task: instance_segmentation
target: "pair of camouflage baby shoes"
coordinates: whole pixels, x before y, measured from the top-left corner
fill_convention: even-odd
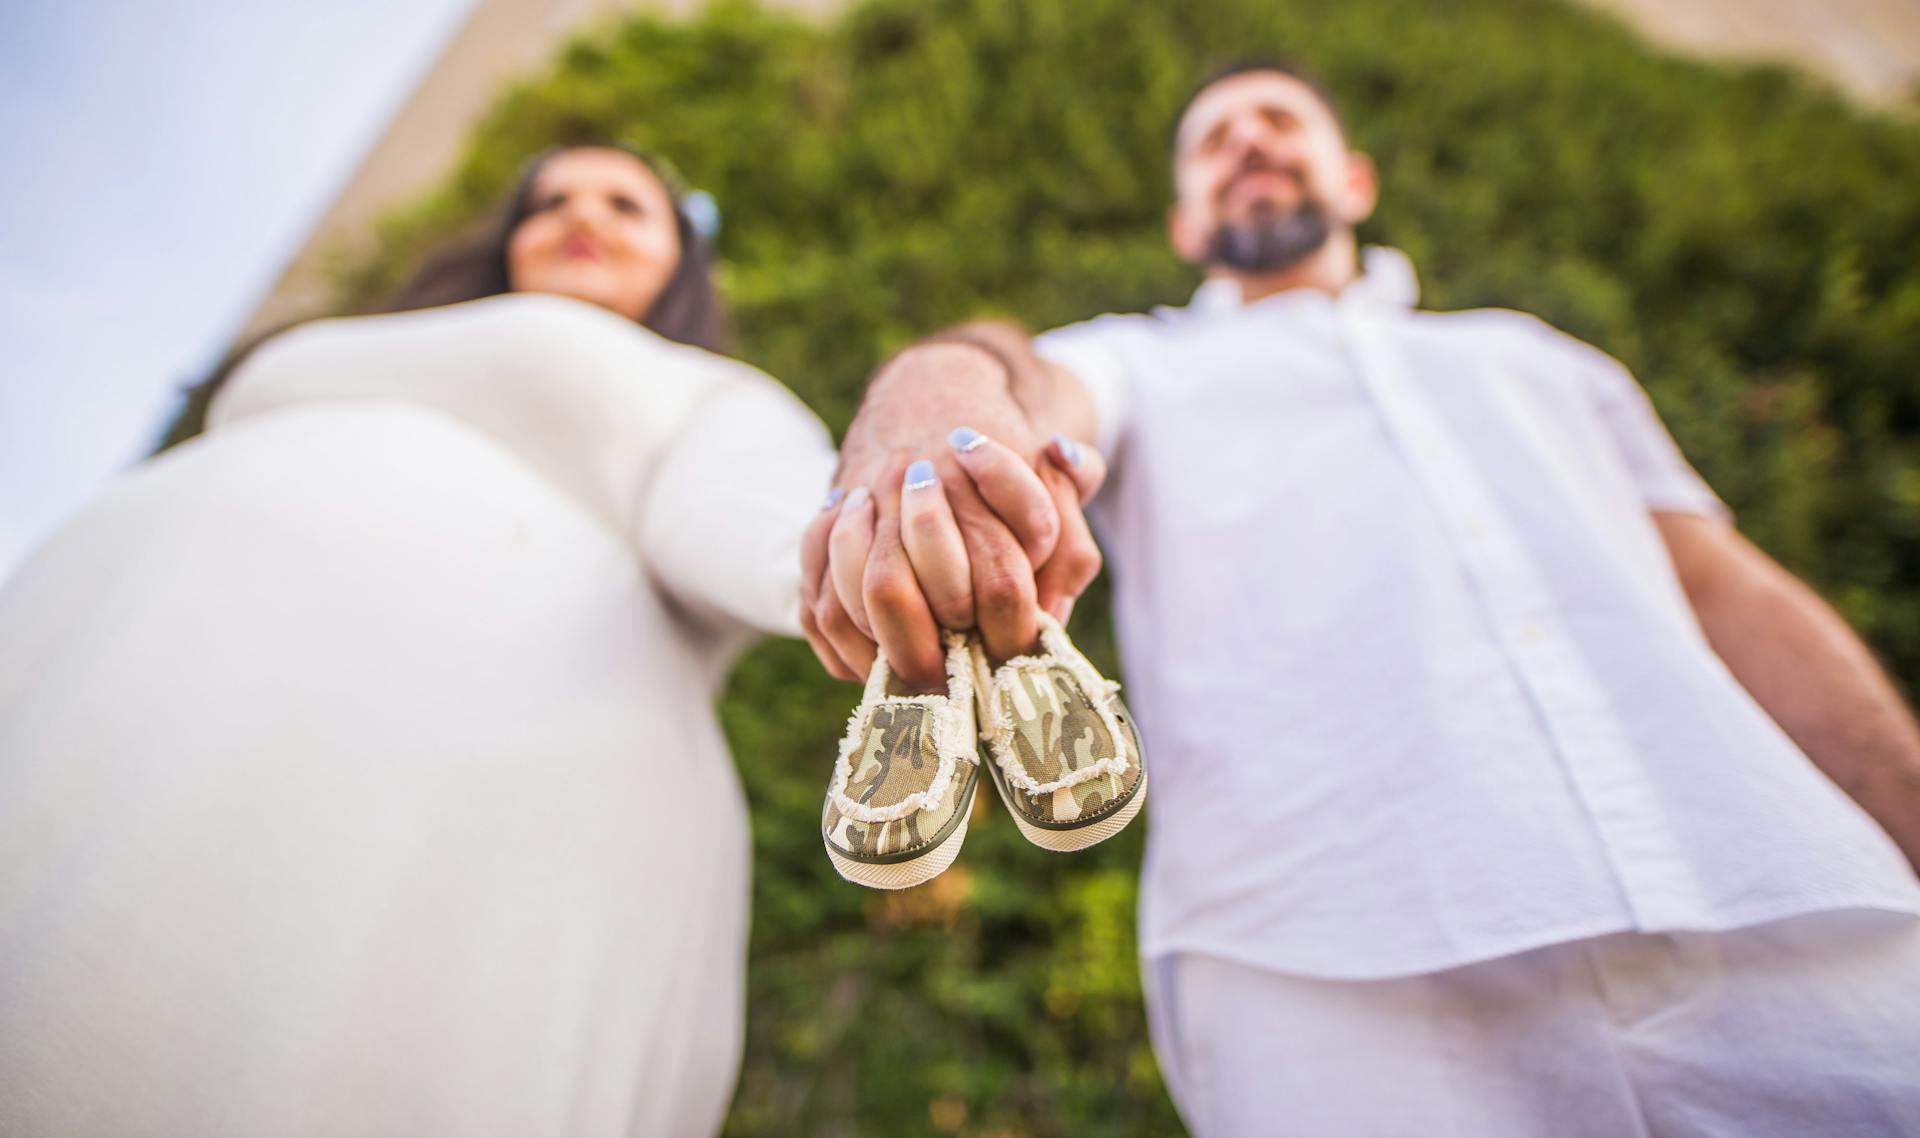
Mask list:
[[[876,660],[835,762],[822,820],[823,841],[836,870],[849,881],[874,888],[901,889],[927,882],[952,864],[964,840],[981,769],[979,741],[985,744],[992,779],[1022,834],[1035,844],[1054,851],[1080,850],[1123,830],[1144,803],[1147,780],[1141,750],[1116,684],[1102,678],[1050,616],[1041,613],[1039,650],[992,667],[977,635],[945,634],[947,680],[945,693],[918,694],[902,690],[883,657]]]

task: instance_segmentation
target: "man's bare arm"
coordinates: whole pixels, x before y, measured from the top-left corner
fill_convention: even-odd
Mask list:
[[[1713,649],[1766,711],[1829,777],[1880,823],[1915,866],[1920,869],[1920,727],[1883,670],[1843,620],[1812,591],[1729,526],[1690,514],[1654,515],[1687,594]]]
[[[1030,444],[1035,451],[1053,434],[1072,439],[1091,438],[1095,425],[1094,407],[1085,389],[1070,372],[1035,355],[1031,337],[1016,325],[994,321],[981,321],[958,326],[922,340],[894,356],[876,372],[842,447],[842,471],[874,468],[878,452],[901,446],[923,446],[934,436],[945,437],[939,423],[972,413],[982,422],[999,426],[1010,445]],[[965,424],[956,420],[947,429]]]

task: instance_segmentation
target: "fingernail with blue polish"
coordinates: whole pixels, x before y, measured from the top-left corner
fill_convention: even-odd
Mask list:
[[[1081,455],[1079,445],[1075,442],[1059,434],[1053,434],[1053,439],[1062,457],[1069,463],[1078,466],[1081,462]]]
[[[843,507],[843,513],[854,511],[867,503],[870,493],[866,487],[862,486],[854,489],[847,495]]]
[[[963,426],[957,428],[950,433],[948,440],[953,449],[960,453],[966,453],[970,452],[986,442],[986,437],[969,427]]]
[[[904,488],[909,491],[924,489],[936,485],[938,481],[932,463],[926,460],[919,460],[911,464],[907,469],[904,481]]]
[[[820,508],[824,512],[831,509],[841,501],[844,491],[838,488],[833,488],[828,491],[825,499]]]

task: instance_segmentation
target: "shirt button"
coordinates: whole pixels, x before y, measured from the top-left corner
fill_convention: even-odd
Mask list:
[[[1523,641],[1532,642],[1540,640],[1543,635],[1543,630],[1538,623],[1529,621],[1519,627],[1519,636]]]
[[[1475,514],[1468,517],[1466,524],[1468,532],[1471,536],[1478,538],[1487,536],[1488,525],[1484,515]]]

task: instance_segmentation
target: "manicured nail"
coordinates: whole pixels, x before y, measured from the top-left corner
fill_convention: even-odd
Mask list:
[[[1079,444],[1059,434],[1054,434],[1052,437],[1061,455],[1069,464],[1078,466],[1081,462],[1081,454]]]
[[[864,486],[860,486],[851,491],[846,497],[843,507],[843,513],[849,513],[857,509],[866,503],[870,496],[869,490]]]
[[[937,485],[938,481],[932,463],[926,460],[919,460],[911,464],[907,469],[904,482],[904,488],[910,491],[923,489]]]
[[[820,508],[822,512],[830,510],[840,503],[845,492],[839,488],[832,488],[828,492],[824,501]]]
[[[953,449],[960,453],[966,453],[970,452],[986,442],[986,437],[969,427],[962,426],[957,428],[950,433],[948,440]]]

